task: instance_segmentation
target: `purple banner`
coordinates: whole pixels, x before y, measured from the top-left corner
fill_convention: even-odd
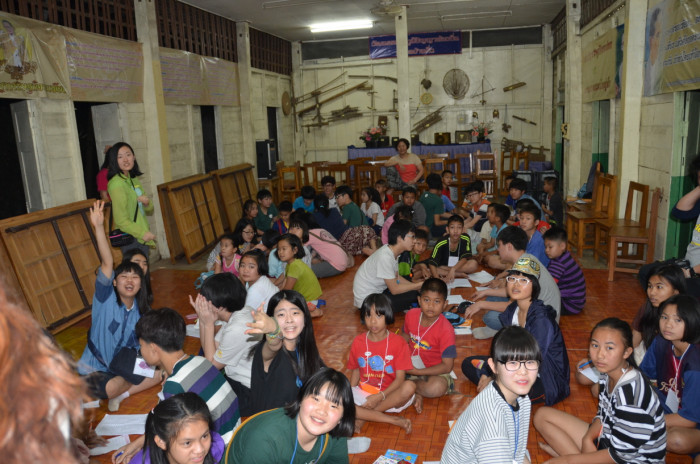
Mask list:
[[[443,31],[445,32],[413,33],[408,35],[408,56],[417,56],[451,54],[461,54],[461,31]],[[370,37],[369,42],[369,59],[392,58],[396,57],[396,39],[395,35],[380,36]]]

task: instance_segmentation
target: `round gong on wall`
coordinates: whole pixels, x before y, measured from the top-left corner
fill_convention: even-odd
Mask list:
[[[448,95],[457,100],[460,100],[464,98],[469,88],[470,82],[468,77],[465,72],[455,67],[446,73],[443,80],[443,88]]]
[[[281,103],[283,114],[286,116],[290,114],[292,109],[291,99],[289,93],[286,91],[284,91],[281,98]]]

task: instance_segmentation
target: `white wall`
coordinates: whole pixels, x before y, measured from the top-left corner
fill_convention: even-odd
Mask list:
[[[444,119],[420,133],[420,141],[434,143],[434,132],[450,132],[454,143],[454,130],[469,130],[473,111],[477,111],[480,121],[494,121],[495,131],[491,139],[492,146],[498,150],[502,136],[529,144],[551,148],[551,135],[542,120],[550,115],[550,108],[543,109],[544,80],[542,74],[545,53],[543,45],[523,45],[517,46],[478,48],[472,50],[464,49],[461,55],[418,57],[409,58],[410,84],[411,127],[430,113],[445,105],[441,113]],[[306,143],[306,153],[297,154],[303,162],[322,160],[346,161],[348,145],[364,146],[359,137],[362,131],[377,124],[377,115],[389,115],[388,136],[397,136],[398,123],[392,112],[395,83],[385,79],[369,79],[369,84],[374,86],[374,111],[370,110],[371,96],[365,91],[351,92],[322,106],[321,113],[326,118],[332,110],[338,110],[347,106],[358,107],[363,117],[331,123],[327,126],[306,128],[300,133]],[[366,79],[350,78],[349,75],[368,75],[396,77],[395,60],[358,60],[342,62],[305,63],[295,74],[295,79],[300,79],[304,95],[326,84],[328,89],[344,83],[342,87],[327,91],[320,97],[321,101],[359,83]],[[455,101],[444,92],[442,83],[446,72],[454,68],[463,69],[471,82],[465,99]],[[428,92],[433,95],[433,102],[427,106],[422,105],[419,99],[424,90],[420,83],[426,77],[433,82]],[[512,127],[507,135],[500,129],[505,116],[505,104],[508,104],[508,122]],[[527,85],[509,92],[503,92],[503,87],[522,81]],[[480,93],[484,76],[484,90],[496,89],[483,95],[486,102],[483,106],[478,102],[483,98],[474,93]],[[512,119],[514,114],[536,122],[536,126]],[[314,101],[310,99],[297,105],[297,111],[313,105]],[[315,112],[303,117],[302,124],[312,124]],[[500,111],[500,118],[494,119],[492,114],[494,107]]]

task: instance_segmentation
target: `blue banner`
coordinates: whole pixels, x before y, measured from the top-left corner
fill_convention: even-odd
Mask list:
[[[462,49],[461,42],[461,31],[443,31],[445,32],[413,33],[408,35],[408,56],[417,56],[451,54],[461,54]],[[392,58],[396,57],[396,39],[395,35],[387,35],[383,36],[369,37],[369,59]]]

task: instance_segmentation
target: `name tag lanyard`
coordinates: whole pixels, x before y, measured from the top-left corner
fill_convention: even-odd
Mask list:
[[[421,313],[417,330],[417,342],[414,348],[412,355],[414,355],[417,353],[420,358],[420,345],[422,340],[433,326],[439,319],[439,317],[429,326],[423,334],[421,337],[420,331],[422,318],[422,313]]]

